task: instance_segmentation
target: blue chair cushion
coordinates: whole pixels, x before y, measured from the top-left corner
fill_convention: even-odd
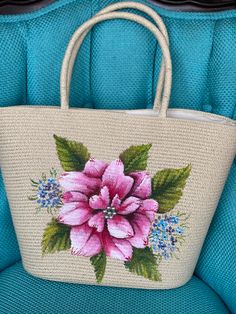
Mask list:
[[[189,283],[180,288],[172,290],[153,290],[131,289],[104,287],[70,284],[65,284],[58,282],[52,282],[39,279],[27,274],[24,270],[20,262],[0,273],[0,314],[21,314],[25,313],[36,314],[42,313],[53,314],[77,313],[80,314],[103,313],[136,314],[177,314],[184,314],[188,313],[201,314],[207,313],[212,314],[220,313],[221,314],[229,313],[227,309],[221,300],[213,290],[196,277],[193,277]]]

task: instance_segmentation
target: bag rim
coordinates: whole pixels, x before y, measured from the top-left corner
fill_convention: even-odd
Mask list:
[[[152,109],[132,109],[128,110],[126,109],[122,110],[116,109],[111,110],[109,109],[95,109],[89,108],[71,107],[67,110],[61,109],[60,105],[49,105],[51,106],[43,105],[15,105],[11,106],[0,107],[0,111],[14,111],[15,114],[17,109],[21,111],[30,110],[28,111],[35,110],[39,111],[46,110],[57,110],[67,114],[70,113],[80,112],[83,113],[91,113],[92,111],[102,113],[113,115],[116,114],[126,114],[143,117],[150,118],[155,118],[162,121],[166,119],[168,120],[168,122],[176,120],[184,122],[203,123],[203,124],[208,123],[212,125],[219,125],[223,126],[236,128],[236,120],[217,114],[201,111],[189,109],[175,108],[170,108],[168,109],[166,118],[159,117],[158,112]],[[197,117],[201,117],[208,118],[209,121],[198,119],[177,118],[172,115],[176,113],[193,114]],[[168,114],[171,113],[171,116]]]

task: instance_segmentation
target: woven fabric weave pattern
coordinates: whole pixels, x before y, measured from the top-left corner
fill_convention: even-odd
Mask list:
[[[51,282],[32,277],[24,271],[21,263],[18,263],[0,274],[0,310],[1,314],[17,314],[29,313],[34,314],[43,313],[52,314],[56,313],[60,314],[69,313],[81,313],[85,314],[98,313],[133,314],[140,313],[155,314],[153,313],[186,314],[190,309],[194,313],[224,314],[229,313],[220,299],[211,289],[195,276],[191,280],[186,286],[173,290],[163,290],[151,291],[143,290],[101,287],[82,285],[66,284],[55,282]]]

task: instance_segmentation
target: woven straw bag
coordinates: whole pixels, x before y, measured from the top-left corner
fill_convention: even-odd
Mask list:
[[[160,17],[148,7],[137,3],[124,2],[109,6],[81,26],[73,35],[66,52],[61,73],[61,108],[21,106],[0,109],[0,163],[25,269],[35,276],[58,281],[156,289],[172,288],[182,285],[191,278],[206,234],[218,202],[230,167],[236,152],[236,126],[234,121],[220,116],[196,111],[176,109],[168,110],[171,87],[172,69],[166,29]],[[160,44],[163,54],[163,60],[153,110],[113,111],[69,108],[69,90],[74,61],[85,36],[95,24],[112,19],[126,19],[140,24],[152,32]],[[133,8],[144,12],[154,19],[155,24],[136,14],[116,11],[123,8]]]

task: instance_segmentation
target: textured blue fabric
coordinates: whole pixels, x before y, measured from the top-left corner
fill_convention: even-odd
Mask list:
[[[55,12],[51,12],[38,18],[27,21],[27,31],[26,35],[28,39],[28,77],[27,79],[28,93],[27,103],[33,104],[54,105],[59,103],[59,75],[63,57],[71,34],[77,29],[79,25],[92,16],[90,0],[78,1],[61,8],[56,11],[56,20],[55,17]],[[90,100],[90,82],[89,78],[90,58],[89,54],[90,46],[90,35],[89,35],[77,60],[76,69],[74,75],[77,78],[73,82],[71,90],[72,92],[71,98],[73,104],[75,99],[77,104],[88,104]]]
[[[41,313],[54,314],[74,313],[83,314],[100,313],[145,314],[184,314],[188,313],[203,314],[222,314],[229,313],[220,299],[209,287],[196,277],[193,277],[189,283],[183,287],[173,290],[159,291],[132,289],[113,288],[81,285],[67,284],[45,281],[28,275],[23,269],[21,263],[17,264],[0,273],[0,314],[21,314],[26,313],[37,314]]]
[[[233,313],[236,313],[236,235],[236,224],[235,220],[236,198],[236,163],[234,163],[219,204],[217,212],[212,222],[211,227],[204,245],[198,264],[196,271],[197,275],[210,284],[225,301]]]
[[[236,28],[236,11],[206,14],[173,12],[157,8],[149,1],[139,1],[148,4],[157,10],[163,17],[169,32],[171,45],[171,52],[173,64],[173,88],[170,106],[175,107],[197,109],[233,117],[235,110],[236,91],[234,84],[236,77],[236,61],[233,57],[236,52],[235,32]],[[114,21],[107,28],[105,24],[98,27],[93,36],[92,49],[92,83],[92,89],[94,102],[98,106],[113,108],[124,108],[151,107],[155,90],[155,82],[158,75],[160,59],[159,47],[155,55],[156,46],[153,37],[139,25],[130,22]],[[100,0],[100,8],[116,1]]]
[[[0,16],[0,106],[27,104],[36,105],[59,105],[59,81],[60,67],[69,38],[77,27],[101,8],[115,1],[105,0],[58,0],[53,4],[34,13],[12,16]],[[163,17],[170,34],[174,74],[171,107],[193,108],[236,118],[236,42],[235,38],[236,28],[236,10],[213,13],[188,13],[174,12],[157,8],[151,2],[143,1],[156,9]],[[115,21],[102,23],[87,37],[76,63],[72,83],[71,102],[72,106],[118,109],[142,108],[151,107],[160,63],[160,51],[151,35],[140,26],[127,21]],[[199,261],[196,273],[212,287],[223,299],[232,312],[236,311],[236,304],[234,298],[236,294],[235,266],[236,220],[235,210],[236,188],[236,171],[233,167],[211,227]],[[18,260],[20,256],[4,189],[0,179],[0,271]],[[49,294],[58,284],[42,282],[38,287],[36,278],[32,281],[42,294]],[[66,304],[70,298],[70,285],[58,285],[63,292],[62,298]],[[3,282],[8,282],[7,286],[10,292],[11,272],[14,267],[1,273],[5,280],[0,282],[0,290]],[[26,275],[21,271],[17,272],[19,289],[24,290],[23,279]],[[187,306],[180,292],[173,292],[172,298]],[[132,302],[136,302],[139,296],[137,292],[127,292],[123,298],[133,297]],[[78,286],[79,293],[83,294],[83,289],[89,293],[97,293],[97,289],[90,290],[84,286]],[[18,303],[12,292],[9,302],[14,306]],[[107,288],[99,288],[103,293],[116,290]],[[158,310],[161,304],[153,302]],[[187,298],[194,298],[196,291]],[[157,299],[161,292],[155,291],[156,295]],[[168,298],[169,294],[161,293]],[[25,303],[30,302],[24,297]]]
[[[24,25],[18,26],[14,24],[9,24],[1,23],[0,30],[0,50],[1,60],[0,67],[1,65],[0,86],[0,102],[1,106],[5,106],[21,104],[26,104],[26,74],[27,70],[26,63],[27,65],[26,51],[26,43],[23,34],[25,28]]]

